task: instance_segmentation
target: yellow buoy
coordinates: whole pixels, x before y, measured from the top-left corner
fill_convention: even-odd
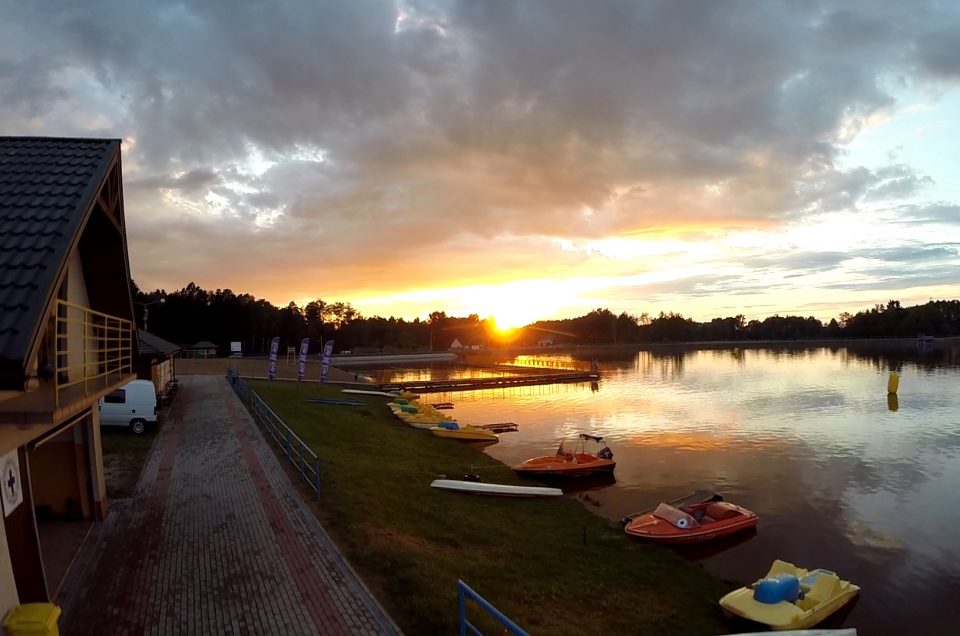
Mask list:
[[[888,410],[892,412],[898,411],[899,406],[898,397],[896,393],[888,393],[887,400]]]
[[[899,375],[895,372],[890,372],[887,386],[888,394],[896,394],[899,386]]]

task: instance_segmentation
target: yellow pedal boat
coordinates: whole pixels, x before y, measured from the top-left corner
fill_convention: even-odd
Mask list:
[[[859,587],[847,581],[842,580],[833,572],[823,569],[807,570],[780,560],[775,560],[766,576],[749,586],[734,590],[720,599],[719,603],[723,609],[730,613],[768,626],[775,630],[799,630],[813,627],[854,599],[860,591]]]
[[[441,425],[445,422],[452,422],[452,418],[446,417],[439,413],[421,412],[417,411],[412,413],[401,410],[401,407],[395,404],[388,404],[389,408],[398,418],[412,427],[422,429],[428,429]]]
[[[499,440],[499,436],[488,430],[467,424],[458,424],[455,422],[445,422],[430,429],[431,433],[437,436],[465,441],[482,441],[486,442]]]

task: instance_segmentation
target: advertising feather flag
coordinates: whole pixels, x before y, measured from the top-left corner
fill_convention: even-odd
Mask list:
[[[330,365],[334,343],[334,340],[329,340],[325,343],[321,359],[321,374],[320,376],[321,382],[326,382]]]
[[[304,338],[301,342],[299,354],[299,361],[297,378],[298,382],[303,380],[305,376],[309,343],[309,338]]]
[[[277,372],[277,360],[279,345],[279,337],[274,337],[271,341],[268,368],[268,380],[272,380],[276,378]]]

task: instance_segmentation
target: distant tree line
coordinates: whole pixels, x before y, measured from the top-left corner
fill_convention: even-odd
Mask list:
[[[185,347],[200,341],[212,341],[225,354],[230,342],[241,341],[244,353],[266,353],[271,339],[279,335],[282,347],[296,346],[304,336],[311,339],[310,353],[319,352],[322,341],[334,338],[337,351],[408,351],[447,350],[455,340],[465,347],[498,345],[531,346],[574,344],[615,344],[714,341],[797,340],[832,338],[877,338],[960,335],[960,301],[937,300],[904,309],[896,299],[852,315],[845,312],[825,323],[813,317],[772,316],[762,320],[747,320],[741,315],[698,322],[677,313],[661,313],[657,316],[618,314],[601,307],[577,318],[539,321],[524,328],[505,333],[498,331],[492,319],[482,319],[476,314],[454,318],[441,311],[432,312],[427,320],[362,316],[350,303],[316,299],[301,307],[293,302],[282,308],[248,294],[236,294],[230,289],[207,291],[192,283],[177,292],[157,290],[145,294],[132,282],[138,324],[143,327],[145,309],[149,332]]]

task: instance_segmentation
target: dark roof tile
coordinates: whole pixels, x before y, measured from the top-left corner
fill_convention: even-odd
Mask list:
[[[139,342],[141,355],[171,355],[182,349],[179,346],[163,339],[142,329],[138,329]]]
[[[22,366],[37,319],[63,262],[68,257],[67,249],[99,184],[119,149],[119,140],[7,137],[0,137],[0,366]]]

